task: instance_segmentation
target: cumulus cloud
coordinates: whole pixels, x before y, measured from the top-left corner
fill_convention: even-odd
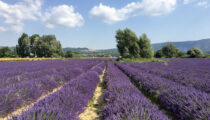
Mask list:
[[[206,8],[208,7],[208,2],[206,1],[201,1],[197,3],[198,6],[202,6]]]
[[[84,20],[82,16],[82,15],[77,12],[74,11],[74,7],[73,6],[63,5],[59,5],[61,6],[57,6],[50,9],[43,15],[43,19],[42,19],[45,24],[46,27],[49,28],[56,28],[54,27],[59,26],[72,27],[70,28],[76,27],[80,27],[84,24]]]
[[[3,24],[4,22],[5,26],[0,26],[0,31],[9,31],[20,32],[22,31],[24,26],[23,21],[26,20],[37,20],[38,18],[41,14],[41,6],[42,4],[40,0],[24,0],[23,2],[19,2],[15,4],[8,4],[0,0],[0,18],[3,18]]]
[[[124,8],[116,9],[116,8],[104,5],[101,2],[98,6],[94,6],[89,12],[91,17],[95,17],[100,19],[104,22],[108,24],[110,24],[127,19],[130,17],[140,15],[154,16],[158,16],[170,13],[171,12],[175,9],[176,5],[176,0],[143,0],[140,2],[133,2],[123,7]]]

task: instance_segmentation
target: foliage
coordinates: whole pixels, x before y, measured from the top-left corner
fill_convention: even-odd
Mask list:
[[[2,47],[1,49],[0,47],[0,58],[5,57],[11,57],[12,53],[13,52],[9,49],[11,48],[6,47]]]
[[[160,50],[156,51],[154,55],[154,57],[158,58],[162,58],[164,56],[161,48]]]
[[[55,36],[53,35],[44,35],[34,43],[35,56],[36,54],[39,57],[57,57],[64,56],[64,54],[62,48],[62,47],[59,41],[57,41]]]
[[[169,44],[164,46],[163,45],[162,51],[163,55],[168,58],[172,58],[177,56],[178,51],[178,47],[177,49],[173,44]]]
[[[177,53],[177,57],[179,58],[183,58],[187,56],[186,55],[184,52],[180,51]]]
[[[96,57],[113,57],[109,54],[97,54]]]
[[[120,54],[123,58],[127,58],[131,57],[129,58],[135,57],[139,57],[140,50],[138,44],[138,38],[135,33],[130,30],[130,29],[127,28],[123,30],[117,30],[116,36],[115,36],[117,43],[117,47]]]
[[[73,56],[73,52],[71,50],[67,50],[69,51],[66,51],[65,56],[67,58],[72,58]]]
[[[63,52],[61,44],[56,38],[54,35],[44,35],[41,37],[37,34],[35,34],[29,37],[26,33],[23,33],[21,37],[18,40],[18,45],[16,47],[17,54],[21,57],[55,57],[62,57],[64,56],[64,52]]]
[[[30,36],[30,52],[34,54],[36,53],[35,46],[34,46],[36,42],[38,42],[39,39],[40,41],[40,36],[37,34],[33,34],[35,35]]]
[[[153,56],[153,50],[151,45],[150,40],[147,36],[146,34],[142,34],[144,35],[140,36],[139,42],[138,42],[140,50],[140,56],[143,58],[152,58]]]
[[[25,33],[24,32],[18,40],[18,45],[16,46],[17,54],[21,57],[25,57],[29,56],[30,52],[30,40],[27,34]]]
[[[74,52],[70,50],[69,50],[65,52],[65,57],[68,58],[82,58],[84,56],[78,52]]]
[[[73,58],[82,58],[84,56],[78,52],[73,52]]]
[[[197,58],[205,56],[204,55],[202,51],[200,49],[193,47],[193,48],[187,51],[187,55],[188,53],[189,57],[193,58]]]

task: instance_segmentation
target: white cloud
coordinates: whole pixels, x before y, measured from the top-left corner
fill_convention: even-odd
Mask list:
[[[158,16],[170,13],[171,12],[175,9],[176,5],[176,0],[143,0],[140,2],[133,2],[120,9],[116,9],[116,8],[104,5],[101,2],[98,6],[94,6],[90,11],[90,16],[95,17],[100,19],[104,22],[108,24],[111,24],[116,22],[121,21],[133,16],[141,15],[154,16]]]
[[[90,14],[92,16],[97,17],[103,20],[103,22],[110,24],[114,22],[117,22],[123,20],[127,18],[127,12],[125,9],[124,11],[121,9],[118,10],[112,7],[106,6],[100,3],[99,6],[96,6],[91,9]]]
[[[202,6],[206,8],[208,7],[208,2],[206,1],[201,1],[197,3],[198,6]]]
[[[42,19],[45,24],[46,27],[49,28],[55,28],[57,26],[74,27],[80,27],[84,24],[84,20],[81,14],[77,13],[74,11],[74,7],[73,6],[63,5],[59,5],[61,6],[57,6],[50,9],[43,15],[43,19]]]
[[[42,5],[40,0],[24,0],[23,2],[19,2],[15,4],[11,5],[4,2],[0,0],[0,18],[3,18],[3,23],[5,24],[4,28],[3,26],[0,26],[0,31],[9,31],[20,32],[22,31],[24,26],[23,21],[26,20],[37,20],[38,18],[41,14],[41,5]]]

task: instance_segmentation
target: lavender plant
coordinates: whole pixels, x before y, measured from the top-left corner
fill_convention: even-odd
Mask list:
[[[111,63],[109,63],[106,75],[105,83],[107,87],[107,91],[106,91],[104,99],[105,99],[105,106],[103,112],[103,119],[106,120],[168,120],[169,118],[160,111],[159,111],[157,106],[153,105],[139,90],[131,83],[128,77],[124,74],[116,67]]]
[[[182,120],[190,119],[191,120],[209,120],[210,118],[209,110],[210,108],[210,95],[204,92],[199,91],[192,87],[187,87],[167,79],[148,73],[143,70],[130,67],[122,63],[117,63],[117,66],[121,69],[134,80],[136,84],[138,84],[141,88],[141,89],[154,96],[159,100],[164,108],[172,113],[178,118]]]
[[[0,89],[0,116],[2,117],[6,116],[19,108],[23,107],[32,103],[42,96],[50,92],[54,89],[70,81],[77,76],[86,71],[95,65],[99,64],[102,61],[94,60],[87,60],[83,59],[85,60],[68,60],[42,61],[46,64],[43,64],[41,60],[40,64],[36,64],[39,68],[39,72],[31,72],[28,68],[32,67],[31,66],[25,67],[27,66],[23,66],[22,70],[29,70],[30,72],[27,74],[20,74],[17,76],[21,76],[17,79],[13,79],[10,81],[0,81],[3,83],[7,82],[8,84],[1,88]],[[47,70],[47,66],[51,66],[49,70]],[[19,64],[19,62],[16,63]],[[30,63],[33,64],[33,62]]]
[[[78,115],[84,111],[84,107],[88,104],[89,100],[93,97],[93,94],[97,85],[99,81],[99,76],[98,72],[102,73],[103,67],[105,66],[105,62],[96,67],[94,67],[98,69],[92,69],[85,73],[79,76],[67,84],[61,89],[53,94],[52,94],[48,96],[44,99],[35,104],[32,108],[28,110],[23,112],[21,115],[12,117],[15,120],[27,120],[31,119],[38,120],[43,120],[47,119],[54,120],[74,120],[79,119]],[[100,68],[100,72],[98,68]]]
[[[172,61],[167,63],[167,64],[159,62],[153,63],[144,63],[140,64],[136,63],[126,63],[130,66],[143,70],[152,74],[160,76],[176,82],[181,84],[185,86],[191,86],[201,91],[203,91],[207,93],[210,93],[210,59],[205,59],[197,58],[195,59],[171,59]]]

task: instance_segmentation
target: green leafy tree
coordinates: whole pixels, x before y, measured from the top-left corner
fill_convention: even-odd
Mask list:
[[[123,30],[117,30],[115,38],[116,38],[118,51],[119,51],[120,55],[125,58],[132,57],[139,57],[139,52],[140,50],[138,44],[138,38],[135,33],[130,30],[130,29],[127,28]]]
[[[17,52],[17,54],[21,57],[25,57],[29,56],[30,52],[30,40],[27,34],[25,33],[24,32],[18,40],[18,45],[16,46]]]
[[[187,55],[188,53],[189,57],[193,58],[197,58],[205,56],[204,55],[202,51],[200,49],[193,47],[193,48],[187,51]]]
[[[6,47],[2,47],[1,49],[0,47],[0,58],[5,57],[11,57],[12,55],[12,50],[11,52],[10,48]]]
[[[170,58],[176,57],[178,52],[178,48],[177,48],[172,44],[167,44],[169,45],[165,45],[162,49],[162,52],[165,57]]]
[[[176,56],[181,58],[186,57],[185,53],[181,51],[180,51],[176,54],[178,55]]]
[[[156,51],[154,55],[156,58],[162,58],[164,56],[162,52],[162,49],[161,49],[157,51]]]
[[[67,58],[72,58],[73,56],[73,52],[71,50],[67,50],[69,51],[66,51],[65,56]]]
[[[33,49],[35,53],[38,57],[63,57],[64,55],[64,51],[63,53],[62,47],[59,41],[57,41],[55,36],[53,35],[44,35],[39,39],[38,39],[34,42]]]
[[[153,56],[153,50],[151,45],[150,40],[147,36],[146,34],[142,34],[144,35],[140,36],[139,42],[138,42],[140,50],[140,56],[143,58],[152,58]]]
[[[30,36],[30,53],[34,54],[34,56],[36,56],[35,49],[35,47],[34,46],[37,41],[40,40],[40,36],[37,34],[33,34],[35,35]]]

